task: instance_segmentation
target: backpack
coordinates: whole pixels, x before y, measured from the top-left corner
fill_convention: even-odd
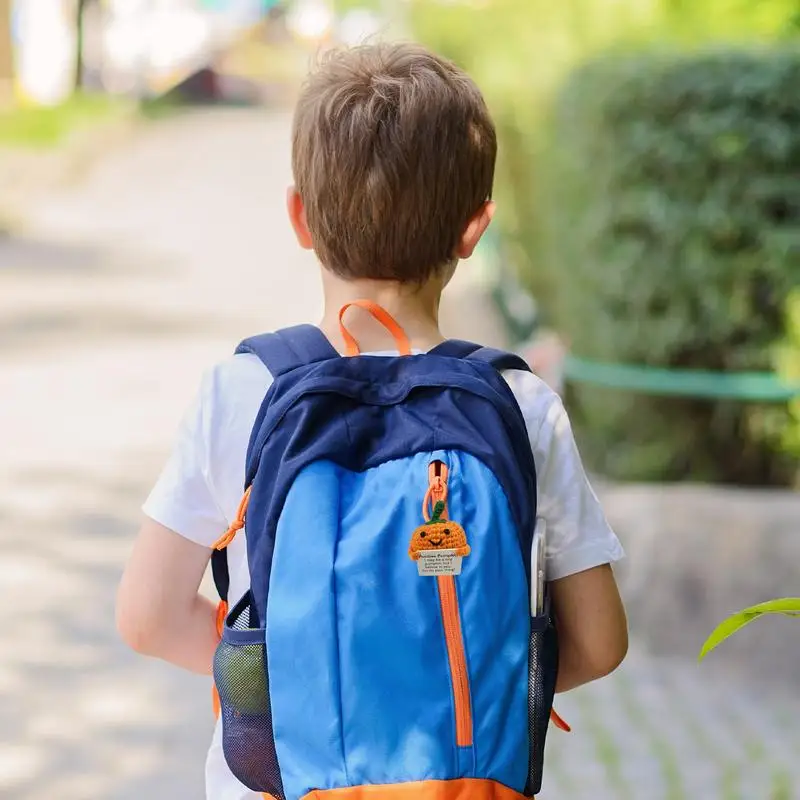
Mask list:
[[[400,357],[360,356],[357,343],[342,324],[349,357],[341,357],[317,327],[301,326],[245,340],[236,351],[258,355],[274,378],[257,415],[247,451],[245,495],[232,528],[218,541],[212,563],[219,594],[226,600],[228,579],[224,548],[245,525],[251,590],[225,616],[212,673],[221,711],[223,750],[231,771],[245,786],[275,800],[346,800],[365,797],[498,800],[531,797],[540,790],[545,740],[557,673],[557,635],[547,599],[539,617],[531,614],[531,549],[536,516],[536,481],[533,457],[522,413],[500,371],[530,369],[520,357],[462,341],[448,340],[424,355],[411,355],[408,339],[388,313],[368,301],[358,302],[394,335]]]

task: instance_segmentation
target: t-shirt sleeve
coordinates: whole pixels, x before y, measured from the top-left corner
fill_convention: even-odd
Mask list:
[[[142,507],[145,515],[195,543],[210,547],[225,531],[227,524],[225,517],[216,500],[210,476],[208,439],[210,407],[213,396],[211,375],[207,373],[195,398],[181,420],[170,456],[149,496]]]
[[[517,399],[526,422],[537,473],[537,515],[546,525],[546,567],[548,580],[559,579],[600,565],[616,562],[625,556],[620,542],[608,523],[583,467],[568,416],[559,396],[537,377],[528,372],[510,371],[505,375]]]
[[[530,434],[537,472],[537,514],[546,524],[546,567],[548,580],[562,578],[604,564],[616,562],[625,555],[620,542],[608,523],[598,499],[590,484],[582,463],[567,414],[559,398],[554,396],[537,431]]]

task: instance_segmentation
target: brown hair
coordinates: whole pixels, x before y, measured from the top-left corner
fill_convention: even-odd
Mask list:
[[[454,260],[454,250],[469,220],[491,196],[497,147],[495,129],[479,89],[461,69],[419,46],[410,44],[380,44],[330,52],[309,77],[298,102],[294,116],[292,164],[296,186],[302,200],[315,251],[325,267],[341,277],[423,282]]]

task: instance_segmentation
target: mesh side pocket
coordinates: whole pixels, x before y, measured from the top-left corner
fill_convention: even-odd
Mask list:
[[[558,646],[557,633],[548,609],[546,615],[532,618],[529,649],[528,727],[529,737],[530,755],[525,795],[530,798],[539,793],[541,789],[544,761],[545,740],[549,725],[555,690],[558,664]]]
[[[238,780],[253,791],[270,794],[277,800],[285,799],[275,747],[269,693],[266,657],[265,628],[249,628],[250,598],[248,594],[229,614],[224,627],[221,641],[216,651],[214,661],[214,681],[219,695],[223,730],[222,737],[224,755],[231,770]]]

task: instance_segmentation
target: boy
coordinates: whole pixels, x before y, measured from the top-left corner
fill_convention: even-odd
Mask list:
[[[354,301],[367,299],[387,310],[405,331],[414,352],[426,352],[444,341],[437,322],[440,298],[460,259],[469,258],[495,213],[491,195],[496,152],[495,130],[479,90],[461,70],[417,46],[399,44],[364,47],[331,54],[308,80],[295,111],[292,161],[296,185],[288,192],[288,212],[300,246],[314,251],[321,265],[326,310],[319,327],[340,353],[348,351],[339,326],[339,309]],[[119,632],[134,650],[209,675],[218,638],[215,605],[197,592],[215,542],[235,518],[244,482],[245,454],[252,425],[272,378],[256,356],[241,353],[212,368],[183,421],[174,452],[144,507],[145,519],[120,586],[117,611]],[[539,516],[545,521],[548,540],[546,563],[560,638],[560,660],[556,690],[562,692],[609,674],[623,659],[627,649],[626,619],[610,565],[623,554],[587,481],[560,399],[531,373],[511,371],[504,374],[522,410],[536,466]],[[258,798],[235,780],[223,759],[218,725],[206,766],[208,800]],[[362,311],[348,314],[349,331],[365,352],[388,356],[385,333]],[[233,603],[249,588],[243,536],[238,536],[228,548]]]

